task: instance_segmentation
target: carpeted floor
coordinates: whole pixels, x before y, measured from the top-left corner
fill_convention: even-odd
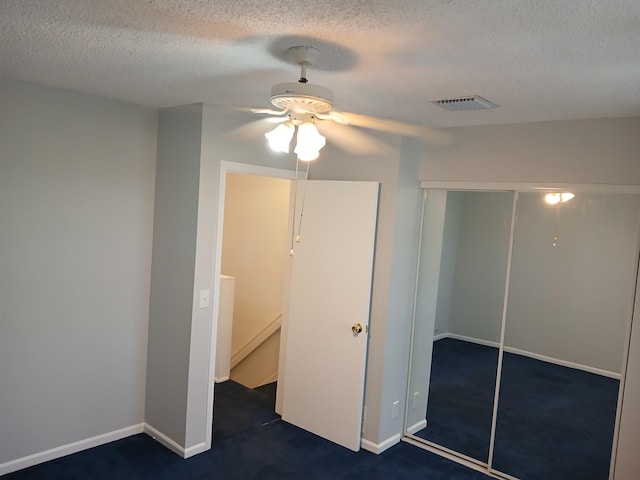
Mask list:
[[[494,469],[530,480],[608,480],[619,386],[618,380],[517,355],[506,353],[502,374],[503,379],[500,393],[495,445]]]
[[[309,479],[328,480],[415,480],[419,478],[433,480],[488,480],[486,476],[403,442],[378,455],[364,451],[352,452],[280,420],[271,407],[274,398],[259,391],[247,391],[231,381],[215,386],[214,449],[184,460],[144,434],[137,435],[7,475],[6,480],[44,479],[49,480],[228,480],[236,479],[247,480],[305,480]]]
[[[445,338],[434,342],[427,417],[428,427],[416,433],[418,436],[476,459],[486,462],[488,458],[498,356],[498,349],[450,338]]]
[[[494,469],[528,480],[606,480],[608,475],[617,404],[619,381],[605,377],[505,352],[503,366],[493,465]],[[498,353],[497,349],[454,339],[443,339],[435,341],[427,418],[429,426],[415,435],[487,462]]]

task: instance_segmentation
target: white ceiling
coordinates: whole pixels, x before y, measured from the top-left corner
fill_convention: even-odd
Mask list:
[[[310,81],[334,89],[336,109],[436,126],[458,126],[581,118],[640,116],[640,0],[312,0],[145,0],[1,0],[0,5],[0,75],[157,107],[203,102],[220,105],[267,107],[271,84],[298,80],[299,71],[283,54],[293,45],[308,45],[320,48],[320,59],[308,74]],[[433,100],[478,94],[501,106],[491,111],[449,112],[432,104]]]

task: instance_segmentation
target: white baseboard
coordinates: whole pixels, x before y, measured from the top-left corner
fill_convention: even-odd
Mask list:
[[[515,354],[558,365],[580,370],[611,378],[621,380],[621,374],[604,370],[589,366],[575,363],[538,354],[510,347],[505,347],[503,351]]]
[[[428,420],[424,419],[407,428],[407,433],[410,434],[414,434],[419,431],[427,427],[427,421]]]
[[[435,341],[440,340],[444,338],[448,338],[449,336],[450,335],[446,332],[437,334],[434,334],[433,340]]]
[[[363,438],[361,440],[361,448],[375,454],[379,454],[383,452],[393,446],[399,443],[402,437],[402,434],[397,434],[385,440],[381,444],[376,444],[370,441]]]
[[[144,428],[144,423],[138,424],[64,445],[13,460],[0,464],[0,476],[32,466],[101,445],[137,434],[142,433]]]
[[[189,447],[184,450],[184,453],[183,458],[186,459],[196,455],[204,452],[207,450],[204,441],[193,446]]]
[[[222,383],[229,380],[231,378],[228,376],[224,376],[224,377],[217,378],[219,377],[214,377],[214,382],[217,383]]]
[[[451,338],[469,342],[490,347],[499,348],[500,343],[487,340],[470,337],[457,334],[450,333],[446,333],[444,338]]]
[[[177,442],[150,425],[148,424],[144,424],[144,432],[152,438],[183,458],[187,458],[206,451],[206,447],[204,442],[202,442],[186,449]]]
[[[504,349],[505,352],[519,355],[550,363],[575,369],[619,380],[621,379],[621,374],[589,366],[547,356],[511,347],[505,346]],[[487,346],[498,348],[500,343],[451,333],[445,333],[438,335],[438,339],[447,338],[451,338]],[[437,339],[434,336],[434,341]]]

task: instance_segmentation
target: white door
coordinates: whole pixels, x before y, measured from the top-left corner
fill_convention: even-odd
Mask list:
[[[298,190],[306,189],[299,243],[295,243],[292,268],[289,309],[286,330],[286,345],[283,378],[282,419],[354,451],[360,448],[361,423],[370,304],[372,271],[378,199],[378,184],[373,182],[302,181]],[[300,218],[301,199],[299,194],[296,222],[296,233]],[[352,332],[352,327],[359,323],[363,331],[358,334]]]

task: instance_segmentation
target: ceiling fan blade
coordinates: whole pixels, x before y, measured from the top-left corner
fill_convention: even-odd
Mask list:
[[[228,131],[227,135],[235,138],[246,139],[257,139],[261,137],[270,130],[273,129],[276,124],[281,123],[287,120],[287,117],[267,117],[251,121]]]
[[[262,114],[274,115],[278,116],[287,114],[289,110],[275,110],[267,108],[252,108],[250,109],[251,113]]]
[[[365,133],[347,125],[336,123],[332,121],[317,121],[316,125],[321,134],[326,136],[328,142],[352,155],[377,155],[392,154],[393,150],[389,145]]]
[[[448,145],[452,143],[453,135],[443,129],[433,128],[415,124],[386,119],[348,112],[344,112],[333,110],[326,116],[338,123],[345,125],[351,125],[395,134],[408,136],[419,137],[430,143],[441,145]]]

